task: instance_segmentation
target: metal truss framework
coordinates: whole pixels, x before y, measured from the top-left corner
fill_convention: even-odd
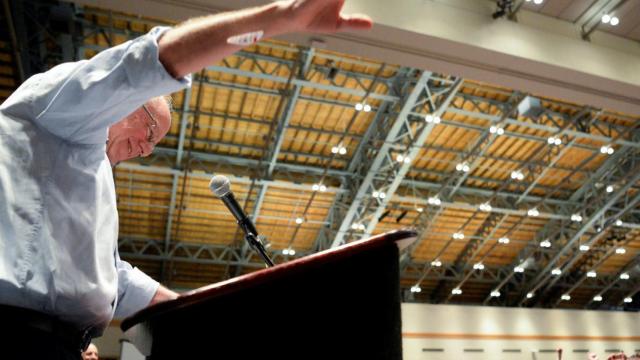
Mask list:
[[[139,165],[125,164],[120,168],[170,174],[172,183],[165,234],[162,239],[136,239],[124,236],[120,240],[120,253],[125,258],[161,261],[164,269],[167,262],[190,262],[244,268],[262,268],[262,262],[244,247],[176,242],[171,230],[174,217],[180,206],[178,183],[182,177],[220,172],[237,173],[239,181],[257,184],[252,215],[259,217],[262,200],[273,184],[306,190],[323,178],[341,187],[331,186],[327,190],[337,195],[312,249],[297,252],[295,258],[371,234],[388,207],[399,207],[398,202],[425,204],[428,196],[437,194],[442,200],[441,207],[419,214],[414,224],[424,236],[445,207],[474,209],[477,216],[477,204],[490,202],[494,209],[476,233],[467,237],[470,241],[454,263],[435,268],[429,262],[419,263],[411,258],[416,245],[403,255],[403,279],[414,281],[440,281],[440,286],[433,294],[437,301],[456,300],[444,292],[448,283],[462,286],[468,282],[491,284],[493,289],[502,289],[505,295],[500,300],[487,296],[485,303],[504,305],[533,304],[523,302],[532,290],[539,296],[552,293],[554,305],[558,294],[573,291],[577,286],[599,293],[614,291],[636,294],[640,282],[621,281],[618,274],[584,281],[584,262],[592,268],[603,261],[611,247],[602,246],[603,253],[587,261],[578,249],[585,236],[589,245],[594,245],[613,228],[634,229],[640,217],[637,210],[638,152],[640,148],[637,129],[602,121],[598,109],[580,109],[572,116],[547,110],[543,116],[524,119],[515,117],[513,110],[524,94],[508,93],[509,101],[501,101],[459,91],[461,87],[474,87],[459,79],[401,67],[390,77],[374,79],[388,86],[388,93],[369,92],[364,83],[373,79],[372,75],[343,71],[345,76],[362,85],[353,90],[338,84],[326,85],[309,80],[308,71],[329,74],[331,66],[315,64],[312,60],[319,55],[345,61],[354,61],[316,52],[312,49],[287,48],[301,55],[295,60],[243,51],[239,53],[240,62],[207,68],[223,74],[272,81],[283,91],[198,77],[193,80],[203,87],[231,89],[268,95],[283,102],[272,136],[271,148],[260,149],[263,158],[257,159],[200,152],[186,146],[199,140],[189,138],[189,132],[196,127],[198,115],[215,115],[198,108],[191,110],[192,89],[185,90],[183,105],[179,110],[180,124],[176,148],[160,147]],[[293,111],[299,100],[352,108],[354,103],[313,95],[302,95],[303,87],[381,101],[374,118],[366,132],[357,138],[358,146],[341,168],[278,161],[279,155],[302,155],[281,149]],[[526,174],[514,191],[500,185],[493,191],[464,185],[468,179],[496,183],[492,179],[456,172],[455,165],[465,161],[473,168],[492,156],[485,153],[497,136],[489,132],[489,126],[507,127],[511,125],[552,134],[562,139],[562,147],[549,147],[545,136],[506,131],[502,136],[538,142],[540,150],[525,160],[509,160]],[[472,263],[484,246],[495,246],[495,234],[511,215],[520,215],[535,206],[549,222],[522,251],[510,267],[494,268],[486,265],[484,272],[474,271]],[[615,146],[617,150],[602,167],[593,173],[579,167],[568,170],[590,175],[581,188],[571,195],[538,183],[550,170],[563,169],[557,162],[571,147],[598,153],[599,147],[579,140]],[[412,169],[411,163],[418,151],[430,147],[424,144],[434,125],[424,121],[426,114],[442,117],[441,126],[474,131],[478,136],[464,151],[433,147],[439,151],[454,153],[457,159],[449,162],[446,171]],[[75,21],[84,26],[87,34],[102,33],[110,43],[109,35],[138,36],[135,32],[98,26],[79,16]],[[266,62],[289,69],[290,79],[255,66],[252,72],[239,69],[242,62]],[[405,176],[410,171],[434,175],[443,181],[435,182],[410,179]],[[586,221],[578,224],[570,221],[570,216],[580,209]],[[461,115],[484,121],[489,125],[472,124],[460,120]],[[525,261],[528,266],[525,274],[516,274],[511,270]],[[87,49],[102,50],[97,46],[81,44],[75,50],[78,55]],[[278,263],[291,259],[274,250],[271,255]],[[619,273],[637,271],[637,258]],[[562,267],[562,276],[552,277],[548,274],[553,267]],[[542,249],[538,245],[545,238],[553,243],[552,249]],[[615,192],[605,193],[601,184],[616,184]],[[241,148],[247,146],[219,141],[212,144]],[[546,197],[532,195],[531,190],[545,189]],[[412,199],[398,189],[416,189]],[[237,119],[242,121],[272,123],[267,119]],[[301,129],[332,134],[330,130],[313,129],[297,126]],[[510,302],[506,294],[517,295],[519,303]],[[602,307],[621,305],[605,301],[596,305]],[[65,55],[72,40],[65,36]],[[620,217],[626,222],[621,228],[614,223]],[[317,156],[325,165],[334,159]],[[364,225],[365,231],[356,231],[354,225]],[[398,154],[411,160],[398,162]],[[588,27],[589,18],[579,22]],[[472,110],[459,104],[473,104]],[[507,231],[518,230],[518,223]]]
[[[564,274],[570,271],[577,260],[586,254],[578,248],[581,244],[592,247],[600,237],[610,227],[615,226],[615,221],[627,213],[627,205],[636,203],[639,199],[626,191],[639,180],[640,176],[636,165],[639,159],[637,151],[621,149],[616,155],[611,157],[574,195],[571,200],[581,205],[568,209],[567,214],[580,213],[584,215],[585,221],[580,223],[572,222],[568,219],[558,222],[549,222],[536,236],[533,242],[522,251],[511,266],[512,269],[525,263],[534,267],[526,272],[532,272],[536,275],[523,285],[514,289],[520,302],[516,304],[524,305],[532,296],[526,297],[530,293],[536,296],[533,301],[544,298],[545,292],[564,276],[553,276],[550,271],[558,266]],[[495,290],[500,290],[512,279],[518,275],[512,271],[496,285]],[[615,191],[608,193],[602,184],[620,184],[619,188]],[[553,244],[551,250],[540,247],[539,243],[546,239]],[[488,293],[485,304],[492,299]],[[583,235],[589,236],[589,240],[583,241]],[[612,206],[616,206],[617,211],[612,211]],[[634,222],[634,218],[625,218]],[[569,253],[569,257],[563,255]],[[541,287],[543,291],[538,292]]]
[[[449,105],[462,84],[460,79],[440,78],[430,72],[423,72],[417,80],[413,88],[408,89],[397,116],[393,114],[391,119],[385,119],[384,123],[388,124],[389,130],[385,132],[385,137],[380,148],[370,161],[362,162],[357,172],[363,180],[351,184],[353,196],[344,199],[345,205],[349,203],[348,209],[341,222],[331,246],[335,247],[341,245],[351,236],[359,238],[370,236],[375,228],[387,205],[409,170],[411,163],[415,158],[435,124],[426,122],[424,118],[428,114],[433,117],[440,117],[444,111]],[[427,107],[427,113],[422,113],[418,120],[412,122],[410,116],[416,109]]]
[[[221,266],[234,265],[254,269],[264,268],[264,263],[256,256],[250,253],[243,255],[239,249],[222,245],[195,243],[177,243],[165,250],[163,240],[157,239],[142,239],[127,237],[119,238],[120,255],[130,259],[135,259],[159,261],[171,261]],[[623,293],[637,292],[640,281],[618,281],[619,276],[606,276],[595,279],[581,287],[597,293],[604,293],[608,291],[615,291]],[[468,276],[469,268],[465,267],[460,269],[451,264],[443,264],[443,266],[431,272],[424,280],[458,282]],[[480,284],[490,284],[494,283],[507,274],[508,268],[487,266],[482,272],[476,271],[471,271],[470,281]],[[407,266],[407,272],[406,279],[414,279],[430,264],[409,262]],[[270,251],[270,255],[277,262],[289,261],[288,257],[277,251]],[[572,279],[567,278],[557,284],[558,288],[565,289],[570,289],[573,285]],[[415,301],[415,297],[412,293],[404,292],[404,301]],[[523,275],[516,279],[517,282],[523,282],[527,277]],[[312,252],[304,252],[298,256],[310,255]]]

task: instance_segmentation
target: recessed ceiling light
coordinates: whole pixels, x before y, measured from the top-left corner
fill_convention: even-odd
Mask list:
[[[613,26],[617,26],[619,23],[619,18],[618,18],[614,16],[612,18],[611,16],[610,24]]]

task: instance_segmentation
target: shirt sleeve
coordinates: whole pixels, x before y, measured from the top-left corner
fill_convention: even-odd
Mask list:
[[[106,141],[108,127],[134,111],[151,98],[174,92],[191,85],[190,76],[179,79],[173,78],[159,61],[158,38],[170,28],[166,27],[156,27],[145,35],[101,52],[89,60],[61,64],[46,72],[32,76],[2,105],[2,111],[26,119],[30,119],[53,134],[71,142],[83,144],[100,144]]]
[[[118,274],[118,299],[114,316],[117,318],[123,318],[129,316],[142,309],[148,306],[156,292],[159,286],[158,282],[154,280],[137,268],[132,267],[128,262],[121,260],[116,254],[116,262]]]

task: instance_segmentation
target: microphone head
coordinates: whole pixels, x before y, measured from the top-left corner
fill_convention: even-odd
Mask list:
[[[219,198],[224,196],[230,192],[230,183],[229,179],[225,176],[221,175],[217,175],[213,177],[210,182],[209,186],[214,195]]]

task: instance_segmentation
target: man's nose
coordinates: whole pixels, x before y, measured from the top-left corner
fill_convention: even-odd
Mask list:
[[[146,141],[144,141],[140,144],[143,150],[142,156],[144,157],[149,156],[153,151],[154,147],[155,146]]]

